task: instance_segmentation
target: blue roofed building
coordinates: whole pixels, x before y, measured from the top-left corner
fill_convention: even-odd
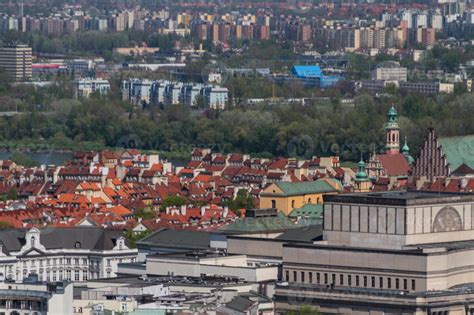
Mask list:
[[[296,65],[292,67],[291,73],[298,78],[306,79],[309,78],[320,78],[323,74],[322,70],[321,69],[318,65]]]
[[[295,77],[301,80],[305,85],[312,86],[316,86],[321,88],[325,88],[333,86],[343,79],[343,77],[338,75],[325,75],[319,65],[295,65],[291,70],[291,74]]]

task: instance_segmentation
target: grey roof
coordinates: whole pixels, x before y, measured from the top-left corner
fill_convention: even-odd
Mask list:
[[[117,239],[123,235],[123,231],[119,230],[90,227],[75,227],[71,228],[50,228],[40,229],[40,243],[47,249],[75,249],[78,241],[81,249],[98,250],[111,250],[115,245]],[[3,251],[6,252],[18,251],[25,243],[25,237],[27,230],[11,229],[0,230],[0,239],[3,245]]]
[[[161,229],[157,231],[137,242],[137,246],[145,246],[162,247],[182,249],[206,249],[210,247],[210,234],[212,233],[181,230],[165,229]]]
[[[309,242],[311,243],[318,240],[322,239],[323,230],[322,225],[310,225],[312,226],[307,226],[295,229],[291,229],[276,237],[276,239],[285,241],[296,242]]]
[[[390,191],[380,192],[358,193],[354,193],[334,195],[324,195],[323,198],[325,203],[329,202],[344,203],[373,204],[394,205],[402,206],[424,204],[438,203],[455,202],[474,201],[474,195],[469,193],[423,191],[411,190],[404,191]]]
[[[253,306],[257,303],[241,296],[236,296],[236,297],[226,304],[226,307],[230,309],[245,313],[247,311]]]

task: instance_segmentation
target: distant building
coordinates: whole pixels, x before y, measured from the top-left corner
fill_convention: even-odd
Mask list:
[[[130,80],[126,80],[122,82],[122,101],[129,101],[133,104],[136,105],[143,103],[149,103],[150,101],[153,81],[147,80],[132,79]]]
[[[474,168],[474,160],[472,157],[472,145],[474,142],[474,136],[470,135],[455,137],[437,137],[435,133],[434,129],[429,129],[419,152],[415,159],[413,175],[418,178],[425,178],[430,181],[434,180],[438,177],[447,177],[456,172],[461,168]]]
[[[134,262],[137,256],[137,250],[129,248],[120,230],[111,230],[98,228],[81,227],[77,228],[63,228],[41,229],[33,228],[27,231],[23,230],[0,230],[0,269],[5,278],[23,282],[29,274],[35,274],[40,281],[49,281],[53,282],[65,280],[80,282],[91,279],[115,277],[118,262]]]
[[[288,216],[294,209],[300,208],[307,204],[321,204],[323,200],[323,194],[336,194],[343,188],[331,180],[325,180],[321,179],[316,181],[300,182],[295,183],[289,182],[277,182],[270,185],[261,192],[260,197],[260,208],[274,208]]]
[[[25,45],[9,45],[0,47],[0,69],[2,69],[15,81],[19,81],[33,77],[32,76],[32,49]]]
[[[114,49],[114,52],[121,55],[142,56],[142,55],[153,54],[159,52],[159,48],[145,47],[119,47]]]
[[[204,88],[203,91],[204,100],[207,105],[209,108],[218,109],[224,109],[226,106],[228,102],[228,89],[223,87],[207,86],[209,87]]]
[[[343,79],[343,76],[333,75],[324,75],[322,70],[319,66],[315,65],[306,66],[296,65],[291,70],[291,74],[295,77],[301,80],[305,85],[316,86],[321,88],[325,88],[333,86]]]
[[[372,75],[372,79],[386,81],[397,81],[402,82],[407,81],[407,74],[408,72],[406,67],[400,67],[399,63],[391,62],[389,63],[385,63],[378,66],[374,71]]]
[[[389,191],[324,196],[324,216],[323,241],[310,244],[290,243],[283,245],[282,283],[277,285],[274,298],[277,313],[296,310],[303,305],[309,305],[326,314],[472,314],[474,297],[472,257],[473,253],[472,243],[473,237],[472,214],[473,196],[468,194],[409,191]]]
[[[4,282],[0,283],[0,314],[30,314],[39,315],[54,314],[73,315],[73,284],[61,282],[51,283],[39,282],[36,276],[32,275],[20,283]]]
[[[101,94],[107,94],[110,90],[110,84],[108,80],[100,79],[91,79],[87,78],[85,79],[81,79],[74,82],[75,93],[75,97],[82,97],[87,98],[93,93],[97,92]]]
[[[391,86],[391,85],[399,88],[399,89],[408,93],[417,93],[430,95],[431,94],[447,93],[448,94],[453,93],[454,89],[454,84],[450,83],[431,82],[427,81],[423,82],[386,81],[380,80],[364,80],[357,85],[362,89],[367,91],[373,94],[382,93],[386,87]]]
[[[161,80],[155,81],[133,79],[122,81],[122,99],[136,105],[143,103],[149,103],[171,105],[183,104],[187,106],[194,107],[198,105],[199,98],[204,102],[201,105],[209,108],[224,109],[228,102],[228,89],[223,87],[218,86],[193,83],[174,82]]]

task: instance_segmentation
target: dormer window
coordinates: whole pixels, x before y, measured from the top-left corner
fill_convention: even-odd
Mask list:
[[[79,249],[81,248],[81,243],[77,241],[78,242],[75,242],[74,248]]]

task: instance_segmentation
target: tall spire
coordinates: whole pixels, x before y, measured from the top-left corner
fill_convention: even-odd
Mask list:
[[[366,164],[365,163],[363,160],[362,154],[361,153],[361,158],[358,164],[358,171],[356,174],[356,179],[354,179],[358,182],[365,181],[369,181],[368,176],[365,169]]]
[[[410,154],[409,145],[408,147],[407,141],[407,137],[405,136],[404,140],[404,144],[402,148],[402,152],[406,159],[408,164],[412,164],[414,163],[414,159]]]
[[[398,154],[400,150],[399,128],[398,121],[398,116],[397,111],[393,105],[388,112],[387,118],[387,122],[385,126],[386,138],[386,154]]]

